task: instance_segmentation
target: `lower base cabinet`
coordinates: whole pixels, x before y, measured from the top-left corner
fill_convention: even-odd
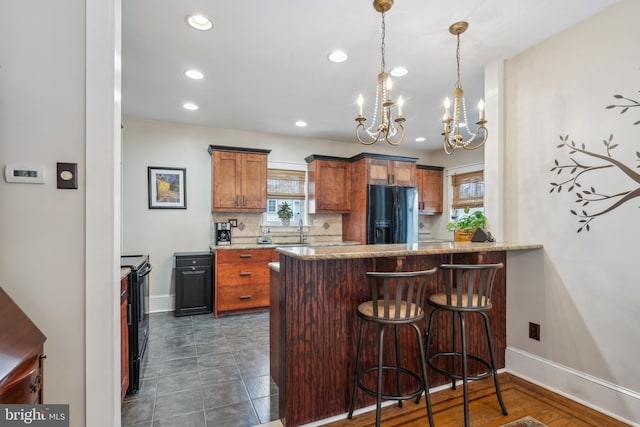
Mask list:
[[[175,292],[176,296],[175,307],[175,316],[183,316],[211,313],[213,304],[212,289],[212,254],[209,252],[180,252],[174,254],[175,258]]]
[[[274,258],[275,251],[269,247],[262,249],[217,249],[215,256],[215,306],[214,313],[217,317],[220,313],[269,307],[269,269],[268,265]]]

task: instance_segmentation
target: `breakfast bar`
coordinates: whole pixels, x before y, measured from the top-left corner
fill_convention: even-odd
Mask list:
[[[358,330],[356,307],[371,297],[366,281],[366,271],[405,271],[426,270],[447,263],[479,264],[484,263],[502,263],[506,266],[496,276],[490,316],[498,367],[505,367],[506,329],[506,282],[507,252],[540,249],[540,244],[446,242],[436,243],[335,246],[278,247],[279,267],[272,269],[270,290],[271,310],[270,346],[271,374],[279,389],[279,414],[284,426],[295,426],[347,413],[352,392]],[[418,371],[415,338],[401,332],[399,337],[403,352],[403,362]],[[434,332],[432,348],[436,352],[445,347],[450,336],[450,330],[443,329]],[[470,352],[480,354],[488,352],[485,340],[472,338],[468,342]],[[438,271],[429,285],[429,294],[443,291],[443,271]],[[448,379],[430,370],[429,375],[430,387],[444,384]],[[372,397],[359,394],[356,408],[369,406],[375,401]],[[481,324],[469,324],[469,336],[474,337]],[[364,365],[373,363],[375,355],[365,351]],[[373,334],[367,334],[365,348],[375,346]],[[450,322],[442,322],[444,328],[450,328]],[[426,317],[421,326],[426,329]],[[471,370],[481,368],[470,365]]]

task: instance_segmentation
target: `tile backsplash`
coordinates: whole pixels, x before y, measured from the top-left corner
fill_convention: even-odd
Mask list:
[[[214,213],[212,217],[210,231],[210,239],[211,245],[215,245],[215,222],[227,222],[232,219],[237,220],[237,227],[232,227],[232,243],[239,244],[254,244],[258,238],[262,236],[265,229],[269,229],[274,243],[294,243],[299,242],[300,235],[297,225],[293,223],[289,226],[271,225],[263,225],[263,213]],[[308,222],[303,226],[304,235],[308,243],[319,242],[342,242],[342,214],[315,214],[307,216]],[[420,215],[419,220],[419,240],[430,240],[434,217]]]
[[[258,238],[262,236],[265,229],[269,229],[274,243],[294,243],[299,241],[300,235],[297,225],[293,223],[289,226],[274,225],[263,225],[263,215],[259,213],[213,213],[212,217],[210,237],[211,244],[215,246],[215,222],[227,222],[231,219],[237,220],[237,227],[232,227],[232,244],[248,244],[255,243]],[[308,222],[304,225],[303,230],[307,242],[338,242],[342,240],[342,214],[316,214],[308,216]]]

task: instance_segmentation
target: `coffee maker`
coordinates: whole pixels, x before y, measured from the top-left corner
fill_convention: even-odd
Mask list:
[[[216,222],[215,227],[216,245],[226,246],[231,244],[231,224],[228,222]]]

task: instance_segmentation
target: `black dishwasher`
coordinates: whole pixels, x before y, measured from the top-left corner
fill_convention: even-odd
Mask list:
[[[213,301],[212,290],[213,286],[212,277],[212,252],[174,252],[175,262],[175,316],[183,316],[212,313]]]

